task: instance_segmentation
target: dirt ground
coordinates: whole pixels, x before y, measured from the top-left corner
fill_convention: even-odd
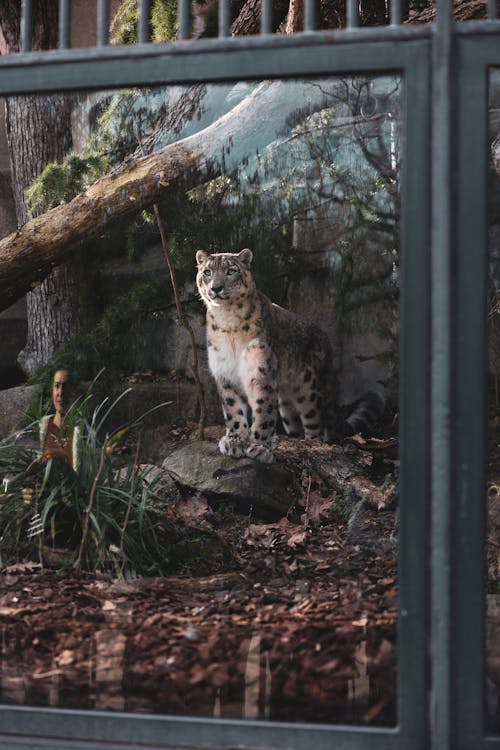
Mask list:
[[[118,579],[111,574],[77,575],[25,561],[11,566],[0,574],[0,699],[3,703],[202,716],[238,717],[311,722],[341,722],[383,725],[395,724],[397,575],[397,509],[377,510],[363,505],[350,515],[336,494],[311,470],[306,442],[280,438],[276,460],[293,469],[303,491],[292,513],[271,524],[235,514],[210,514],[210,524],[225,553],[195,561],[179,575],[165,578]],[[156,430],[153,441],[144,440],[147,460],[157,459],[193,436],[193,426]],[[372,471],[397,472],[396,446],[390,441],[377,443]],[[186,507],[197,503],[202,517],[211,500],[183,494]],[[208,433],[214,439],[219,427]]]

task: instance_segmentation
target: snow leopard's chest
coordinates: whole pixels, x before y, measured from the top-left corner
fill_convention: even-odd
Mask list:
[[[257,337],[261,338],[263,334],[256,315],[248,315],[248,311],[241,310],[232,315],[227,315],[215,317],[210,314],[207,319],[207,335],[208,357],[210,369],[214,378],[237,384],[241,383],[242,375],[242,370],[245,366],[244,361],[244,354],[247,350],[250,343]]]

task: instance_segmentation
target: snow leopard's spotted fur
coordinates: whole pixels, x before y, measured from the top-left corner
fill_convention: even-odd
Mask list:
[[[209,365],[216,382],[223,409],[226,431],[219,443],[221,453],[236,457],[248,456],[267,463],[273,460],[272,451],[279,412],[286,433],[331,441],[346,429],[337,430],[335,406],[337,383],[333,368],[332,351],[327,335],[316,325],[293,313],[274,304],[257,290],[251,270],[252,252],[246,248],[239,253],[223,253],[210,255],[202,251],[197,252],[197,287],[207,309],[207,341]]]

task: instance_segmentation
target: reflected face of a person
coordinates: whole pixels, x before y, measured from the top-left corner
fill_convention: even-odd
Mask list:
[[[59,370],[54,374],[52,390],[52,398],[54,407],[57,414],[62,417],[68,408],[69,388],[69,374],[67,370]]]

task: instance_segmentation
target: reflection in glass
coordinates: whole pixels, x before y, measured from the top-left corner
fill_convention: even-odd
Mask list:
[[[43,466],[43,476],[27,474],[21,462],[37,449],[36,420],[15,435],[6,428],[0,447],[0,510],[16,532],[1,540],[0,587],[0,697],[3,703],[270,720],[389,725],[396,723],[397,495],[397,431],[400,114],[401,80],[390,76],[209,85],[95,93],[71,99],[72,152],[30,184],[26,196],[32,215],[56,208],[71,217],[72,198],[89,188],[92,231],[71,223],[71,232],[81,232],[93,261],[80,294],[87,325],[62,346],[61,356],[71,357],[71,375],[88,390],[73,408],[81,426],[80,462],[71,478],[71,536],[51,520],[53,455]],[[194,292],[196,251],[235,252],[251,247],[257,288],[273,301],[322,326],[333,345],[339,436],[333,444],[287,437],[280,427],[272,464],[229,458],[216,449],[222,433],[222,408],[206,365],[204,315]],[[200,356],[208,421],[204,442],[198,441],[198,409],[189,334],[178,325],[164,252],[172,254],[178,291]],[[6,469],[14,456],[20,465],[17,475]],[[36,534],[29,525],[36,509]],[[55,361],[52,372],[66,369]]]
[[[500,706],[499,699],[500,677],[500,449],[500,304],[499,300],[500,276],[500,260],[498,199],[500,182],[500,76],[498,71],[492,71],[490,78],[490,94],[489,141],[491,145],[491,159],[488,177],[489,217],[489,265],[488,288],[487,323],[489,365],[488,378],[488,443],[489,447],[487,485],[487,602],[486,625],[486,709],[488,730],[497,733],[500,729]]]

